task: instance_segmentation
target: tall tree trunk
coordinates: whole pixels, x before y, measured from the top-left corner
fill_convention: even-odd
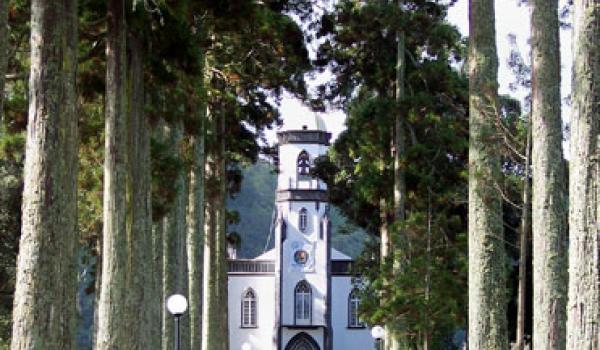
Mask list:
[[[226,163],[226,135],[225,114],[221,114],[218,119],[217,133],[218,147],[218,152],[216,157],[217,179],[219,179],[217,209],[216,247],[217,277],[217,303],[219,310],[217,315],[219,323],[216,336],[220,339],[220,350],[229,350],[228,317],[228,288],[227,239],[227,222],[226,218],[227,214],[226,205],[227,184]]]
[[[432,209],[433,211],[431,198],[432,196],[432,192],[430,187],[428,187],[427,230],[426,262],[425,289],[425,297],[426,309],[428,314],[432,314],[430,304],[431,280],[432,260],[432,256],[431,252],[432,248],[432,228],[433,218]],[[423,350],[429,350],[429,345],[431,342],[431,336],[433,332],[430,328],[433,323],[428,321],[424,331],[423,340]]]
[[[380,239],[380,273],[385,281],[386,289],[389,284],[388,279],[391,279],[390,259],[392,254],[392,242],[389,224],[388,212],[390,212],[388,203],[387,203],[385,198],[379,198],[379,215],[380,221],[379,225]],[[395,340],[397,336],[395,323],[387,322],[385,326],[385,335],[383,341],[385,348],[389,350],[393,348],[393,346],[397,346],[397,342]]]
[[[529,115],[527,126],[527,136],[526,143],[525,172],[523,182],[522,209],[520,235],[519,254],[518,292],[517,311],[517,323],[516,342],[518,350],[523,350],[525,346],[525,329],[526,307],[526,293],[527,271],[527,260],[530,228],[531,224],[531,214],[530,210],[531,200],[530,180],[531,158],[531,140],[532,136],[531,115]]]
[[[214,114],[211,110],[207,119],[207,130],[210,142],[207,146],[207,153],[205,161],[205,189],[206,193],[204,227],[204,254],[203,291],[202,346],[202,350],[212,350],[221,349],[222,341],[219,337],[219,314],[218,295],[219,291],[218,272],[219,265],[218,258],[218,242],[217,238],[219,225],[218,224],[219,217],[218,217],[220,189],[218,174],[218,150],[216,133],[217,127],[217,122]]]
[[[77,2],[73,0],[50,1],[33,0],[31,4],[31,66],[29,87],[30,94],[24,178],[22,232],[17,267],[16,288],[14,296],[13,323],[11,349],[75,349],[75,312],[77,276],[75,249],[77,238],[76,182],[77,176],[77,123],[75,82],[77,63]]]
[[[126,226],[127,211],[126,206],[127,156],[126,77],[126,35],[124,5],[123,0],[109,0],[107,8],[107,40],[106,113],[106,130],[104,176],[104,199],[102,273],[102,281],[98,311],[98,331],[95,348],[99,350],[120,348],[128,336],[126,318],[127,233]]]
[[[132,33],[129,36],[128,46],[129,50],[128,81],[129,90],[128,137],[128,158],[127,205],[128,209],[127,226],[128,251],[127,286],[127,321],[129,325],[127,342],[124,346],[129,349],[148,349],[152,335],[159,329],[149,329],[152,323],[151,314],[157,300],[151,300],[151,294],[152,264],[150,264],[152,249],[151,214],[151,203],[149,194],[151,190],[150,178],[149,155],[149,132],[144,113],[143,47],[138,36]]]
[[[502,203],[500,194],[496,188],[500,182],[500,162],[498,153],[499,143],[495,124],[498,103],[497,88],[497,64],[494,6],[494,0],[470,0],[469,21],[470,25],[469,61],[470,92],[469,151],[469,323],[468,331],[470,349],[506,349],[508,345],[507,334],[505,284],[505,255],[502,216]]]
[[[182,294],[187,298],[187,292],[184,281],[186,278],[183,254],[186,234],[185,215],[187,196],[186,176],[182,168],[178,173],[175,181],[176,193],[170,210],[166,218],[166,225],[163,240],[163,294],[165,302],[170,295],[177,294]],[[173,316],[168,312],[164,312],[163,317],[163,350],[171,350],[173,347]],[[174,153],[181,157],[181,147],[183,140],[183,122],[180,120],[175,122],[175,125],[170,132],[170,142]]]
[[[121,0],[108,1],[106,53],[106,138],[104,156],[104,219],[102,247],[102,282],[98,312],[98,333],[96,339],[96,350],[117,349],[125,343],[127,337],[126,309],[127,246],[127,229],[126,225],[127,215],[125,192],[125,186],[127,179],[127,131],[126,80],[125,11],[125,3]]]
[[[156,250],[158,241],[154,228],[152,216],[152,184],[151,139],[151,127],[147,116],[142,115],[140,126],[140,157],[142,165],[141,169],[142,197],[144,204],[142,208],[142,216],[145,217],[143,231],[146,236],[144,238],[144,271],[145,276],[144,280],[146,285],[144,293],[144,314],[145,324],[141,335],[146,337],[142,344],[147,349],[160,349],[161,341],[161,324],[162,296],[160,285],[161,270],[157,264],[157,254]],[[143,78],[143,73],[139,78]]]
[[[405,72],[406,68],[405,57],[405,36],[403,31],[397,31],[396,35],[397,45],[395,91],[395,97],[398,111],[395,116],[394,121],[394,150],[393,154],[394,160],[394,191],[393,195],[394,205],[393,210],[395,223],[403,226],[405,218],[406,187],[405,180],[405,171],[403,162],[406,154],[405,137],[404,118],[400,110],[400,106],[405,94]],[[391,253],[393,257],[393,275],[399,272],[401,261],[407,254],[407,249],[405,232],[401,229],[398,233],[390,237]],[[402,342],[401,336],[388,328],[385,333],[390,335],[388,337],[388,349],[393,350],[400,349]],[[397,6],[401,8],[405,0],[397,0]],[[395,243],[393,237],[395,237],[396,242]]]
[[[188,228],[187,236],[188,275],[189,297],[190,345],[190,350],[201,349],[202,337],[202,296],[203,252],[202,247],[203,243],[204,223],[204,160],[205,156],[204,141],[204,130],[205,108],[201,107],[201,111],[199,117],[199,128],[196,135],[191,136],[190,141],[193,154],[192,163],[189,176]]]
[[[8,54],[8,44],[9,40],[8,31],[8,6],[9,0],[0,0],[0,137],[3,133],[4,121],[4,99],[5,77],[7,72]]]
[[[597,0],[575,0],[574,50],[573,109],[571,120],[571,155],[569,173],[569,283],[567,314],[567,349],[578,349],[595,350],[600,349],[600,221],[600,147],[599,143],[600,121],[600,50],[598,40],[600,36],[600,5]]]
[[[566,180],[562,149],[562,133],[560,87],[560,54],[558,8],[558,0],[533,0],[532,4],[532,70],[532,164],[533,182],[532,195],[533,271],[533,299],[535,303],[533,310],[533,349],[565,349],[565,339],[567,276],[566,224],[567,220]]]
[[[160,220],[152,224],[152,259],[153,271],[152,289],[153,299],[156,304],[155,308],[153,309],[152,328],[155,332],[152,337],[151,342],[151,349],[162,349],[163,329],[163,324],[165,309],[165,300],[163,292],[163,256],[162,252],[163,248],[164,220]]]

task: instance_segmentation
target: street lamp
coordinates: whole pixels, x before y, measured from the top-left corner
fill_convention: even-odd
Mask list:
[[[180,350],[180,329],[179,322],[180,318],[187,309],[187,302],[186,298],[182,295],[178,294],[174,294],[168,297],[166,304],[168,311],[174,316],[175,326],[175,337],[174,350]]]
[[[375,341],[376,350],[382,349],[381,344],[383,339],[385,335],[385,331],[383,327],[376,325],[371,330],[371,334],[373,338]]]

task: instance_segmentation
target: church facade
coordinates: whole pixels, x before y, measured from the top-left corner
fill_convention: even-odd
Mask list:
[[[314,160],[326,153],[331,135],[326,130],[320,117],[316,116],[296,126],[289,126],[278,132],[279,156],[279,169],[275,208],[274,232],[275,248],[253,259],[230,259],[228,279],[229,341],[231,350],[336,350],[371,349],[375,346],[369,329],[358,317],[358,308],[360,301],[350,270],[353,259],[331,247],[331,231],[326,185],[310,175]]]

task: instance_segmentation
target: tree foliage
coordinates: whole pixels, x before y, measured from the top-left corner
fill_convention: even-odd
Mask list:
[[[466,285],[465,267],[466,195],[466,124],[467,86],[465,77],[451,66],[461,60],[464,47],[457,30],[445,22],[446,7],[435,1],[407,1],[401,8],[392,2],[370,1],[363,2],[340,1],[333,11],[322,16],[318,33],[324,40],[318,52],[316,64],[332,72],[334,79],[320,87],[321,98],[331,104],[345,107],[348,114],[347,127],[332,147],[328,158],[319,162],[317,173],[328,183],[331,201],[356,223],[376,236],[383,216],[371,214],[380,211],[379,201],[393,202],[393,155],[394,117],[398,112],[403,115],[407,132],[406,154],[402,155],[401,162],[406,174],[407,200],[405,221],[391,224],[392,236],[402,233],[403,248],[397,247],[396,256],[402,256],[398,272],[391,276],[391,267],[399,261],[391,258],[380,262],[374,245],[365,255],[361,271],[367,275],[363,312],[364,317],[372,324],[383,323],[390,325],[413,345],[421,344],[426,338],[440,345],[452,331],[464,324],[465,299],[463,291]],[[407,95],[398,102],[394,97],[393,88],[396,76],[396,33],[404,29],[407,61],[405,84]],[[383,218],[391,221],[391,215],[386,212]],[[373,258],[380,264],[372,264]]]

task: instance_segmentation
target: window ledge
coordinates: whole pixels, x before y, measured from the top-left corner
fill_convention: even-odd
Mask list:
[[[349,326],[345,327],[348,329],[355,330],[365,329],[367,327],[364,325],[360,326]]]
[[[256,329],[259,327],[257,326],[240,326],[241,329]]]

